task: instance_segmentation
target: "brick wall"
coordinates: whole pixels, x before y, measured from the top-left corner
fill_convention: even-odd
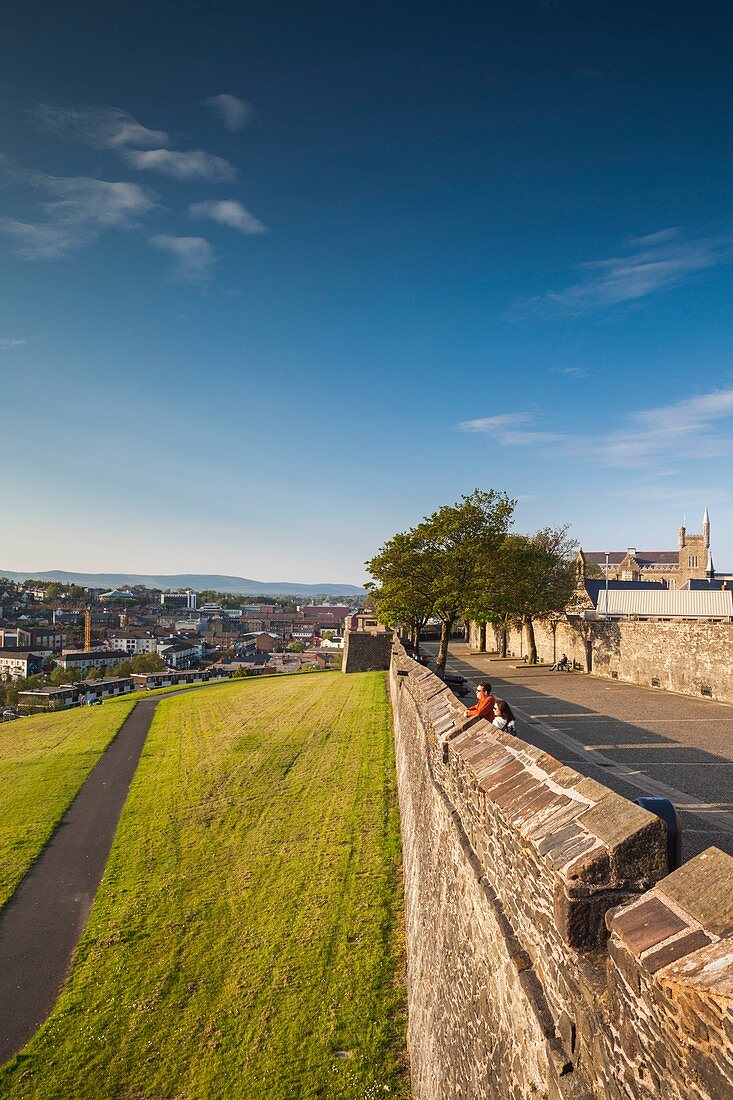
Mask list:
[[[597,675],[646,686],[654,686],[691,695],[701,695],[725,702],[733,702],[733,623],[689,621],[674,622],[630,621],[605,621],[589,622],[566,620],[558,623],[554,632],[548,623],[534,623],[538,657],[541,662],[552,662],[564,652],[584,669]],[[526,653],[526,641],[516,628],[509,635],[508,648],[510,655],[520,656]],[[471,624],[469,636],[471,645],[478,649],[478,626]],[[495,648],[492,628],[488,627],[487,649]]]
[[[480,721],[463,718],[463,707],[435,675],[414,664],[397,644],[390,672],[404,850],[410,1047],[413,1093],[417,1100],[511,1100],[607,1097],[611,1100],[658,1096],[660,1081],[669,1100],[721,1100],[733,1086],[731,934],[733,923],[733,860],[712,848],[667,878],[664,828],[657,818],[529,745]]]

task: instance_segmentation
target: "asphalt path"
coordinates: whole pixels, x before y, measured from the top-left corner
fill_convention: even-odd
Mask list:
[[[733,855],[733,706],[649,688],[625,684],[582,673],[553,673],[546,667],[532,667],[470,651],[466,643],[451,642],[448,669],[465,675],[472,686],[465,703],[473,703],[475,683],[486,678],[492,683],[494,696],[508,700],[516,716],[518,736],[632,800],[647,794],[669,797],[680,813],[683,829],[683,857],[685,861],[712,844]],[[428,655],[435,655],[435,645],[421,646]]]
[[[159,698],[139,701],[89,775],[44,850],[0,914],[0,1063],[4,1063],[24,1046],[52,1010],[68,972],[72,954],[84,928],[105,867],[120,817]]]

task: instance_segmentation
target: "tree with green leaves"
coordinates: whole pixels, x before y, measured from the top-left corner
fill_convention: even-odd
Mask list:
[[[157,653],[143,653],[135,655],[117,665],[114,671],[116,676],[123,677],[129,676],[135,673],[152,673],[164,671],[167,667],[162,657]]]
[[[391,539],[366,566],[380,588],[375,603],[381,601],[397,616],[401,604],[439,619],[441,630],[437,660],[438,672],[442,675],[445,670],[450,636],[455,623],[476,603],[490,571],[492,558],[497,554],[506,535],[515,504],[504,492],[477,489],[454,504],[441,507],[412,529]]]
[[[388,626],[405,628],[411,644],[419,654],[420,632],[434,611],[432,595],[419,576],[421,545],[414,531],[394,535],[366,565],[374,580],[365,586],[370,593],[373,606],[378,621]]]
[[[577,544],[567,537],[567,526],[558,529],[544,528],[531,535],[509,535],[503,545],[494,577],[495,588],[492,595],[495,612],[519,623],[526,633],[528,662],[535,665],[537,658],[534,621],[564,611],[574,591],[575,579],[574,552]]]

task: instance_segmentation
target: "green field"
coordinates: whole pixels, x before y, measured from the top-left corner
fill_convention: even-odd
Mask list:
[[[51,1017],[27,1048],[0,1072],[0,1097],[90,1100],[274,1100],[407,1097],[399,832],[389,708],[384,673],[348,676],[305,676],[239,683],[161,700],[120,824],[108,865],[69,981]]]
[[[101,707],[75,709],[69,712],[31,717],[0,724],[0,908],[4,905],[43,847],[87,776],[134,706],[130,700],[120,700]]]

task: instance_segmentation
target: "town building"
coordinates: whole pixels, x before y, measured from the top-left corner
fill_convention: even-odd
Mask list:
[[[42,672],[47,655],[41,653],[26,651],[15,648],[2,648],[0,652],[0,680],[15,680],[28,677]]]
[[[68,709],[72,707],[85,705],[126,694],[134,690],[134,685],[130,676],[92,681],[82,681],[73,685],[63,685],[56,687],[44,687],[18,693],[18,709],[22,714]]]
[[[137,689],[153,690],[166,687],[205,682],[217,679],[228,678],[230,674],[218,666],[212,666],[206,669],[177,671],[167,669],[162,671],[147,673],[133,673],[131,679]]]
[[[711,528],[708,509],[704,509],[702,531],[698,534],[690,534],[684,525],[678,529],[678,545],[676,550],[648,551],[629,547],[624,551],[578,551],[578,566],[587,575],[588,562],[598,567],[609,580],[624,581],[652,581],[663,582],[667,588],[680,588],[692,579],[714,579],[715,573],[711,549]]]
[[[197,596],[195,592],[188,590],[184,592],[168,593],[161,593],[160,598],[160,602],[163,607],[169,609],[179,609],[196,610],[197,606]]]
[[[387,628],[378,622],[373,609],[365,609],[349,616],[346,620],[346,627],[348,631],[359,633],[365,633],[380,634],[385,632]]]
[[[201,643],[198,639],[196,643],[186,640],[172,639],[168,642],[159,643],[156,650],[170,669],[188,669],[193,662],[200,659],[202,655]]]
[[[48,653],[59,652],[66,646],[66,634],[56,626],[39,626],[23,627],[17,623],[13,625],[0,626],[0,648],[14,648],[32,650],[41,650]]]
[[[114,651],[123,651],[129,656],[135,656],[140,654],[153,653],[157,652],[158,639],[150,633],[114,632],[109,632],[106,642],[108,649]]]
[[[291,631],[291,636],[293,640],[300,641],[309,641],[313,639],[317,633],[317,627],[315,623],[302,622],[293,624]]]
[[[206,630],[207,624],[207,620],[202,618],[189,618],[175,621],[173,630],[177,633],[202,633]]]
[[[342,630],[346,619],[352,610],[344,605],[302,605],[298,607],[298,611],[306,621],[314,621],[320,629]]]
[[[112,668],[129,658],[126,652],[102,649],[89,651],[76,651],[66,652],[56,661],[57,665],[67,671],[74,669],[84,672],[91,669]]]

